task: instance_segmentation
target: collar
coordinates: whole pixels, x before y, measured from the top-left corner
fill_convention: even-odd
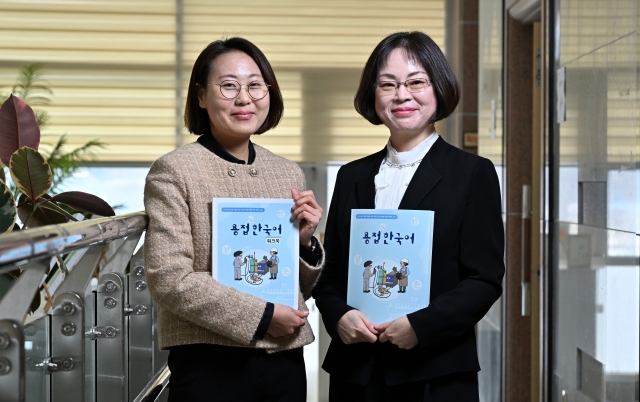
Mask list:
[[[444,156],[447,152],[447,148],[453,148],[445,142],[440,136],[435,141],[429,152],[420,164],[409,184],[398,209],[417,209],[420,203],[431,191],[439,182],[442,176],[436,169],[443,167],[444,161]],[[362,160],[362,173],[355,180],[355,190],[358,208],[369,209],[375,209],[375,187],[374,180],[380,169],[386,153],[386,147],[380,151],[367,157]]]
[[[202,134],[197,140],[198,144],[199,143],[220,158],[232,163],[241,164],[248,164],[243,160],[241,160],[233,156],[220,145],[211,134]],[[248,165],[251,165],[255,161],[256,155],[255,149],[253,143],[249,140],[249,156]]]
[[[423,159],[433,144],[439,137],[438,133],[435,131],[411,150],[404,152],[400,152],[396,151],[391,144],[390,140],[388,141],[386,149],[386,160],[394,164],[401,165],[410,164],[422,159]]]

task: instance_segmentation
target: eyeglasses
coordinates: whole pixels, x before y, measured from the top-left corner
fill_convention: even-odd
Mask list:
[[[234,80],[225,80],[218,84],[208,84],[210,85],[219,86],[221,94],[227,99],[235,99],[240,93],[242,86],[246,86],[249,96],[254,100],[259,100],[264,98],[268,93],[270,85],[262,81],[254,81],[248,84],[241,84]]]
[[[395,94],[398,89],[400,85],[404,85],[408,92],[414,93],[417,92],[422,92],[427,86],[431,84],[431,81],[426,79],[410,79],[404,82],[390,81],[378,81],[377,86],[378,90],[383,94]]]

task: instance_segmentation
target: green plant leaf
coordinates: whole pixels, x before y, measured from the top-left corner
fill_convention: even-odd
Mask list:
[[[23,147],[15,151],[11,157],[9,166],[11,175],[14,182],[21,192],[32,200],[36,200],[47,193],[52,183],[52,175],[50,167],[41,154],[37,151],[28,147]]]
[[[24,222],[26,228],[30,228],[44,226],[48,225],[65,223],[69,221],[68,217],[61,213],[50,208],[46,208],[36,204],[35,212],[32,201],[23,194],[21,194],[18,200],[18,215],[21,221]]]
[[[49,200],[52,201],[62,203],[82,212],[86,212],[102,216],[114,216],[115,212],[109,204],[97,196],[85,192],[77,191],[68,191],[54,196]]]
[[[16,204],[10,189],[5,183],[4,181],[0,181],[0,234],[9,232],[13,230],[17,215],[17,211]]]
[[[50,118],[47,112],[42,110],[35,110],[36,119],[39,126],[41,130],[42,131],[48,123],[48,122]]]
[[[12,91],[15,94],[31,105],[35,106],[40,105],[48,105],[50,102],[49,95],[53,93],[49,86],[48,82],[42,79],[42,74],[39,72],[44,68],[44,63],[34,63],[23,66],[20,71],[20,75],[17,83],[13,86]]]
[[[1,180],[6,183],[6,178],[4,170],[4,166],[0,164],[0,180]]]
[[[36,150],[38,149],[40,141],[40,131],[35,114],[31,107],[20,99],[12,95],[0,106],[0,161],[8,167],[12,154],[20,148],[26,146]]]

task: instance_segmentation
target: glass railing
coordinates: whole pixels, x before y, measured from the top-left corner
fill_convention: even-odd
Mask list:
[[[120,216],[49,226],[0,235],[0,274],[19,269],[23,272],[0,301],[0,402],[44,401],[113,402],[129,401],[144,402],[165,400],[169,374],[166,364],[167,353],[158,349],[156,328],[157,314],[146,284],[142,243],[147,223],[147,214],[140,212]],[[49,275],[47,288],[50,292],[36,320],[27,314],[34,296],[40,289],[45,275],[54,264],[54,260],[64,262],[53,278]]]

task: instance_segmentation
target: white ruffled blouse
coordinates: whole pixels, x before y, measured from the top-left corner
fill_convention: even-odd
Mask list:
[[[374,180],[376,193],[375,198],[375,209],[397,209],[405,193],[410,181],[415,173],[420,163],[439,136],[436,131],[411,150],[404,152],[398,152],[394,149],[389,141],[387,144],[387,152],[379,171]]]

